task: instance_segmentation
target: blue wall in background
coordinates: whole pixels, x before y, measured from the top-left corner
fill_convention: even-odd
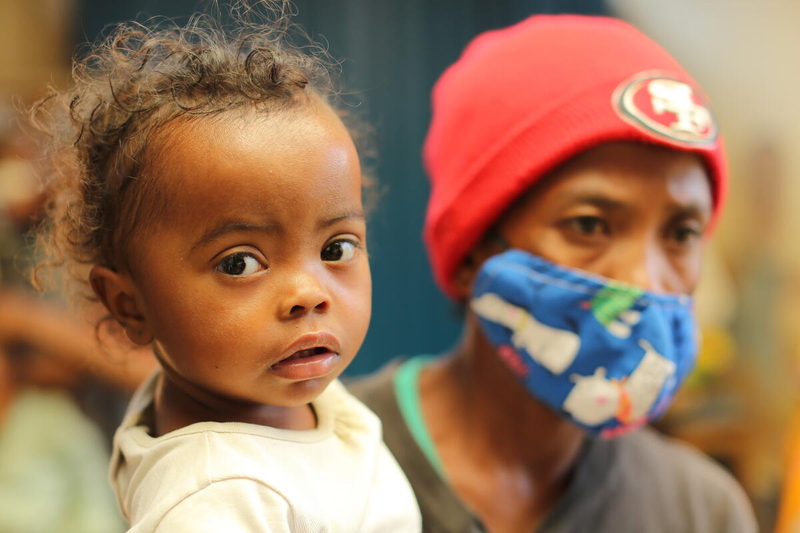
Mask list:
[[[430,116],[429,94],[436,79],[448,65],[455,61],[466,44],[479,32],[512,24],[534,13],[571,13],[605,14],[603,0],[294,0],[298,13],[297,20],[315,40],[328,41],[331,54],[343,62],[345,88],[354,93],[346,98],[349,103],[362,102],[376,131],[378,154],[377,174],[383,195],[370,220],[369,244],[374,284],[373,316],[371,328],[361,352],[347,372],[352,375],[371,371],[395,356],[439,352],[451,346],[459,334],[459,323],[452,304],[440,295],[432,280],[421,237],[428,186],[421,164],[420,153]],[[154,15],[182,18],[204,4],[188,0],[128,0],[123,3],[104,0],[82,0],[77,41],[93,40],[106,24]]]

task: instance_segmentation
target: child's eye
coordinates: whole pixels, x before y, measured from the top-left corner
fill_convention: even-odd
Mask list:
[[[262,266],[258,259],[253,254],[245,252],[237,252],[223,258],[216,267],[217,271],[227,275],[240,277],[241,276],[247,276],[255,273],[260,270]]]
[[[321,260],[328,262],[339,262],[346,261],[354,257],[360,246],[356,242],[346,239],[342,239],[331,242],[324,247],[321,253]]]

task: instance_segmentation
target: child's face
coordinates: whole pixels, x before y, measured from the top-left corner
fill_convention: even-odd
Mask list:
[[[703,244],[702,236],[712,214],[712,197],[708,176],[698,156],[664,148],[631,143],[611,143],[585,152],[538,184],[505,214],[496,227],[497,232],[513,247],[525,250],[565,266],[577,268],[654,291],[689,294],[694,290],[700,275]],[[486,256],[498,250],[486,251],[491,244],[483,243],[476,252]]]
[[[143,322],[142,342],[151,334],[156,352],[172,380],[225,399],[279,406],[298,406],[311,400],[352,361],[366,334],[371,312],[371,281],[366,250],[366,231],[361,200],[361,175],[356,151],[345,128],[330,108],[317,104],[264,117],[201,119],[191,123],[179,123],[165,132],[165,144],[158,152],[155,178],[167,196],[165,217],[132,242],[131,278],[135,300]]]

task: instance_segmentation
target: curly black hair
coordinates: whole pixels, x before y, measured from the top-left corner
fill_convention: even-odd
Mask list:
[[[37,236],[48,257],[39,266],[63,267],[78,284],[73,287],[91,299],[85,270],[94,263],[120,269],[125,263],[126,243],[132,229],[147,226],[142,217],[157,217],[159,206],[157,190],[147,170],[159,142],[158,132],[169,122],[179,117],[190,119],[218,115],[248,106],[264,114],[307,103],[313,94],[334,106],[334,77],[337,67],[322,47],[312,42],[291,20],[293,15],[289,1],[253,1],[239,1],[230,6],[232,23],[223,26],[218,15],[197,14],[182,26],[169,19],[151,19],[145,23],[131,22],[116,25],[81,58],[73,61],[73,87],[62,91],[51,89],[50,94],[35,104],[30,113],[34,125],[48,138],[50,168],[47,212]],[[364,126],[352,113],[336,107],[352,133],[363,140]],[[40,287],[47,278],[39,267],[33,279]],[[306,44],[293,44],[298,38]]]

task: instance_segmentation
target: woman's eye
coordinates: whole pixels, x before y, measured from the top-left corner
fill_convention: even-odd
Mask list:
[[[224,274],[237,277],[250,275],[256,273],[261,267],[259,260],[250,253],[244,252],[237,252],[223,258],[216,267],[216,270]]]
[[[594,236],[599,232],[606,233],[608,230],[608,226],[604,220],[595,216],[581,216],[570,219],[569,224],[572,229],[585,236]]]
[[[696,239],[700,238],[702,234],[702,230],[692,226],[679,226],[674,229],[672,233],[672,239],[681,244],[687,244]]]
[[[321,260],[328,262],[337,262],[346,261],[352,258],[358,250],[359,246],[357,243],[349,240],[337,240],[326,245],[321,252]]]

